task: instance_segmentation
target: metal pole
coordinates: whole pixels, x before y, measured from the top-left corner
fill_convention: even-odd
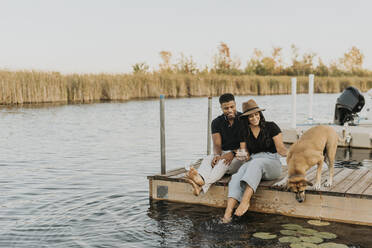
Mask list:
[[[211,153],[211,127],[212,111],[212,97],[208,97],[208,119],[207,136],[207,155],[210,155]]]
[[[314,74],[310,74],[309,77],[309,88],[308,92],[309,96],[309,111],[308,122],[311,123],[313,122],[313,102],[314,86]]]
[[[165,128],[164,121],[165,123],[164,104],[164,95],[160,95],[160,128],[161,154],[161,175],[166,174],[166,167],[165,150]]]
[[[291,78],[292,86],[291,90],[292,94],[292,119],[291,126],[292,128],[296,128],[296,85],[297,81],[295,77]]]

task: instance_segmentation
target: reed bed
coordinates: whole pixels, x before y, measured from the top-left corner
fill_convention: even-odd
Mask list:
[[[0,70],[0,105],[7,105],[45,103],[84,103],[100,101],[119,101],[143,98],[157,98],[161,93],[168,97],[216,96],[226,92],[230,92],[236,95],[258,95],[291,94],[291,76],[250,76],[246,75],[238,76],[208,73],[204,74],[158,73],[116,74],[74,74],[66,75],[56,72],[24,71],[12,71]],[[372,77],[315,77],[314,88],[314,93],[338,93],[348,86],[354,86],[364,92],[372,87]],[[300,75],[297,79],[297,93],[308,93],[308,77]]]

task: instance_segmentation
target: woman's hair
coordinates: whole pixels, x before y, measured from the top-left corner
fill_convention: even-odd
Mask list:
[[[240,133],[241,137],[243,137],[245,141],[251,133],[250,132],[249,124],[249,120],[248,116],[242,116],[244,117],[240,117],[241,124]],[[259,111],[260,119],[259,125],[262,130],[265,127],[266,123],[266,121],[262,112],[263,111]]]

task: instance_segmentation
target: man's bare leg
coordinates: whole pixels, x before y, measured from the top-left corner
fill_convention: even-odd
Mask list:
[[[223,223],[229,223],[231,220],[232,214],[234,209],[238,202],[236,199],[229,197],[227,201],[227,207],[226,207],[223,219],[222,218]]]
[[[250,204],[250,200],[253,194],[254,193],[252,188],[248,185],[247,185],[245,190],[241,201],[239,205],[234,214],[237,216],[242,216],[249,208]]]

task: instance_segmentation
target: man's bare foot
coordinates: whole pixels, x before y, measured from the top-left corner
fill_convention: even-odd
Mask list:
[[[188,178],[186,178],[186,181],[192,185],[193,189],[193,193],[196,197],[197,196],[200,194],[201,189],[202,188],[198,185],[192,180]]]
[[[200,186],[203,186],[204,185],[204,181],[201,176],[200,176],[195,168],[191,167],[189,171],[186,174],[187,177],[192,180],[197,184]]]
[[[236,210],[235,209],[235,213],[233,213],[237,216],[241,216],[244,215],[249,208],[250,204],[249,203],[245,204],[246,203],[240,203]]]

